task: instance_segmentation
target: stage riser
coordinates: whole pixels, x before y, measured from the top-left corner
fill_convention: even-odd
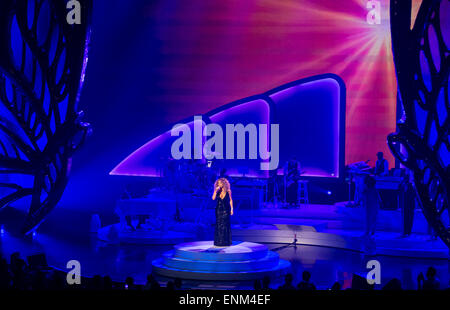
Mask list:
[[[291,270],[291,265],[288,261],[280,260],[277,266],[269,270],[263,270],[248,272],[210,272],[192,271],[188,271],[170,268],[162,264],[162,259],[158,259],[152,262],[153,267],[153,271],[160,275],[167,277],[194,280],[219,281],[247,281],[259,279],[260,281],[263,277],[268,276],[272,279],[283,276],[284,275]]]
[[[172,257],[173,253],[174,252],[164,253],[164,265],[171,268],[196,271],[219,272],[246,272],[269,269],[273,268],[278,265],[279,255],[273,252],[268,252],[266,257],[256,260],[230,261],[212,261],[190,260],[181,259]]]
[[[208,254],[198,255],[198,253],[187,253],[183,251],[174,251],[177,252],[173,255],[176,257],[188,260],[216,261],[221,262],[237,261],[250,260],[256,260],[261,259],[267,256],[268,251],[266,248],[266,251],[246,253],[245,254],[223,255],[226,257],[218,257],[214,253]]]
[[[171,277],[177,277],[185,279],[210,280],[242,280],[259,279],[267,274],[273,277],[283,273],[290,267],[290,263],[284,260],[280,260],[278,253],[274,252],[268,250],[267,246],[249,242],[243,242],[235,241],[231,246],[225,247],[215,247],[213,241],[200,241],[177,245],[174,250],[164,253],[162,258],[152,261],[153,270],[160,275]],[[186,259],[185,257],[195,258],[193,259]],[[184,258],[178,256],[180,253]]]

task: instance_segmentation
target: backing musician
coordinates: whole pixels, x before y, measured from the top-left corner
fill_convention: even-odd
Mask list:
[[[298,205],[298,189],[299,185],[298,183],[300,176],[300,164],[295,157],[286,163],[284,168],[284,172],[286,179],[286,194],[285,201],[290,205]]]
[[[383,158],[385,157],[384,156],[383,152],[378,152],[377,155],[377,159],[374,171],[375,176],[387,176],[389,172],[389,164],[387,160]]]

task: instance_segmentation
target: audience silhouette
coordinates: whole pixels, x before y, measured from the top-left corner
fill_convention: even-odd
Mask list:
[[[271,281],[269,276],[264,276],[263,280],[262,281],[262,289],[265,290],[271,290],[270,285],[270,283]]]
[[[417,280],[418,284],[418,289],[421,290],[437,290],[440,288],[440,284],[438,280],[436,279],[436,275],[437,273],[435,268],[433,267],[429,267],[426,273],[426,280],[424,277],[422,271],[419,275]]]
[[[316,288],[314,284],[309,282],[311,277],[311,276],[310,272],[306,271],[304,271],[302,275],[302,280],[297,286],[298,289],[301,290],[308,290],[308,291],[312,290],[316,290]]]
[[[174,281],[174,285],[176,290],[181,290],[182,288],[182,280],[178,278],[177,277]]]
[[[285,290],[295,290],[295,287],[292,285],[293,277],[291,273],[289,273],[285,275],[285,280],[284,284],[279,287],[278,289]]]
[[[335,282],[330,289],[332,291],[340,291],[341,289],[341,284],[339,282]]]
[[[10,263],[0,254],[0,290],[10,289],[19,290],[61,290],[65,289],[110,290],[124,289],[129,290],[160,290],[161,286],[151,273],[147,277],[147,283],[144,285],[136,285],[133,277],[127,277],[123,283],[114,282],[109,275],[104,276],[96,275],[91,278],[82,278],[82,285],[68,285],[65,277],[66,273],[50,268],[41,268],[26,263],[20,256],[20,252],[14,252],[10,257]],[[421,271],[417,278],[418,290],[440,290],[440,283],[437,277],[437,272],[435,268],[431,266],[427,270],[425,276]],[[302,274],[302,279],[297,285],[297,290],[311,291],[316,290],[316,286],[311,281],[311,273],[305,270]],[[269,276],[264,276],[262,280],[256,279],[253,284],[254,290],[271,290],[270,284],[271,280]],[[289,273],[284,276],[284,283],[277,288],[280,290],[295,290],[293,275]],[[399,279],[393,278],[382,287],[382,290],[402,290],[402,284]],[[353,274],[352,289],[374,289],[374,286],[362,285],[355,285],[365,280],[361,277]],[[165,290],[182,290],[182,280],[178,278],[167,282]],[[329,290],[334,291],[339,291],[343,288],[339,282],[335,282]],[[30,263],[30,256],[27,261]]]
[[[395,278],[393,279],[392,279],[381,289],[386,290],[402,290],[402,288],[401,281],[399,279]]]
[[[255,280],[254,283],[254,290],[261,290],[262,288],[261,281],[259,280]]]

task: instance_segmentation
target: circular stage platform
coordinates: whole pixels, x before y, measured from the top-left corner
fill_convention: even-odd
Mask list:
[[[174,250],[164,253],[162,258],[157,259],[152,262],[153,269],[156,273],[166,277],[186,279],[205,280],[249,280],[260,279],[267,275],[272,277],[276,277],[285,274],[290,267],[290,263],[285,260],[281,260],[276,252],[269,251],[265,245],[249,242],[234,242],[230,247],[215,247],[212,241],[199,241],[197,242],[183,243],[175,246]]]

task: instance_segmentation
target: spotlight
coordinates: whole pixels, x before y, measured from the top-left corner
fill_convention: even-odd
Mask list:
[[[333,193],[330,191],[328,191],[327,194],[330,195]]]
[[[4,225],[1,225],[0,229],[0,233],[2,236],[5,232]]]

